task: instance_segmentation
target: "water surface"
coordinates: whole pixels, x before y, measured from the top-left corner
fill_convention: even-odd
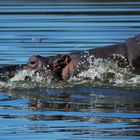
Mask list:
[[[8,84],[1,89],[0,96],[0,139],[8,139],[12,140],[27,139],[52,139],[56,140],[77,139],[82,140],[89,139],[124,139],[126,140],[139,139],[140,133],[140,91],[139,87],[128,88],[124,87],[106,87],[89,85],[85,83],[72,86],[67,86],[63,88],[63,84],[61,84],[61,88],[55,88],[51,89],[47,88],[32,87],[35,83],[30,84],[26,83],[31,88],[28,88],[21,83],[21,87],[14,84],[15,88],[10,89]],[[140,2],[138,1],[104,1],[81,0],[71,1],[22,1],[0,1],[0,65],[26,63],[30,55],[42,55],[47,56],[72,52],[79,50],[85,50],[97,47],[100,47],[122,42],[129,37],[133,36],[140,33]]]

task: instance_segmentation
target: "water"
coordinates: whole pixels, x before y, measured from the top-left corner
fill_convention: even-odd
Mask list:
[[[7,139],[17,140],[22,139],[46,139],[63,140],[69,139],[90,140],[94,139],[98,140],[103,139],[122,139],[126,140],[139,139],[140,133],[140,89],[138,85],[136,86],[127,80],[122,82],[122,78],[118,86],[110,85],[106,86],[102,85],[95,85],[91,83],[86,83],[84,80],[73,84],[69,83],[58,83],[57,86],[51,84],[51,88],[47,88],[44,86],[38,86],[38,83],[22,83],[15,82],[5,83],[1,83],[0,100],[0,140]],[[60,1],[44,1],[46,0],[34,1],[30,0],[26,1],[17,0],[9,1],[0,0],[0,65],[3,66],[9,64],[19,64],[26,63],[30,55],[41,55],[48,56],[58,54],[64,54],[80,50],[85,50],[97,47],[109,45],[116,43],[122,42],[129,37],[140,33],[140,2],[135,0],[133,2],[128,0],[119,2],[117,1],[94,1],[90,0]],[[85,72],[88,78],[94,71],[89,71]],[[137,76],[132,79],[139,84],[139,77]],[[124,82],[128,82],[129,86],[125,86]],[[121,74],[122,70],[119,71]]]

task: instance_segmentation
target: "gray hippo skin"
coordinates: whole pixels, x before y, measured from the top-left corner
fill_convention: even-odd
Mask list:
[[[132,67],[135,69],[139,70],[140,66],[140,35],[136,36],[128,39],[123,43],[110,46],[102,47],[93,49],[86,51],[80,51],[75,53],[71,53],[66,55],[61,55],[45,57],[41,56],[31,56],[28,61],[27,64],[17,65],[0,68],[0,80],[2,80],[6,81],[15,76],[16,73],[22,70],[33,70],[36,72],[41,73],[46,77],[51,75],[52,76],[54,80],[67,80],[71,77],[78,74],[78,73],[87,69],[88,69],[89,63],[88,58],[89,60],[89,56],[94,56],[93,60],[93,62],[95,58],[112,59],[117,59],[119,63],[117,64],[124,67]],[[125,61],[122,61],[119,56],[123,57]],[[25,76],[25,80],[29,79]]]

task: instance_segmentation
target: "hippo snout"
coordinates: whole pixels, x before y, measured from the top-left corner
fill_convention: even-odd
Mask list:
[[[28,61],[27,65],[27,69],[28,68],[32,70],[46,70],[47,69],[46,65],[48,64],[48,59],[45,57],[43,57],[38,55],[36,56],[31,56]]]
[[[50,57],[45,57],[38,55],[34,56],[31,56],[28,61],[27,64],[27,65],[26,69],[33,70],[35,70],[37,72],[42,72],[47,73],[51,71],[52,69],[52,65],[50,61]]]
[[[40,65],[41,67],[41,63],[42,63],[39,58],[39,56],[31,56],[28,61],[27,66],[31,69],[35,69],[39,68]]]

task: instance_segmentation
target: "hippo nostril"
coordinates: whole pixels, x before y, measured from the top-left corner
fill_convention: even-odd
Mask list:
[[[28,61],[27,66],[29,68],[34,69],[38,70],[36,69],[41,69],[42,68],[43,62],[42,57],[38,56],[31,56]]]
[[[39,62],[38,58],[33,56],[33,57],[30,58],[28,62],[28,66],[33,69],[37,68],[39,64]]]
[[[31,66],[32,65],[35,65],[37,63],[35,62],[37,61],[34,60],[30,61]]]

